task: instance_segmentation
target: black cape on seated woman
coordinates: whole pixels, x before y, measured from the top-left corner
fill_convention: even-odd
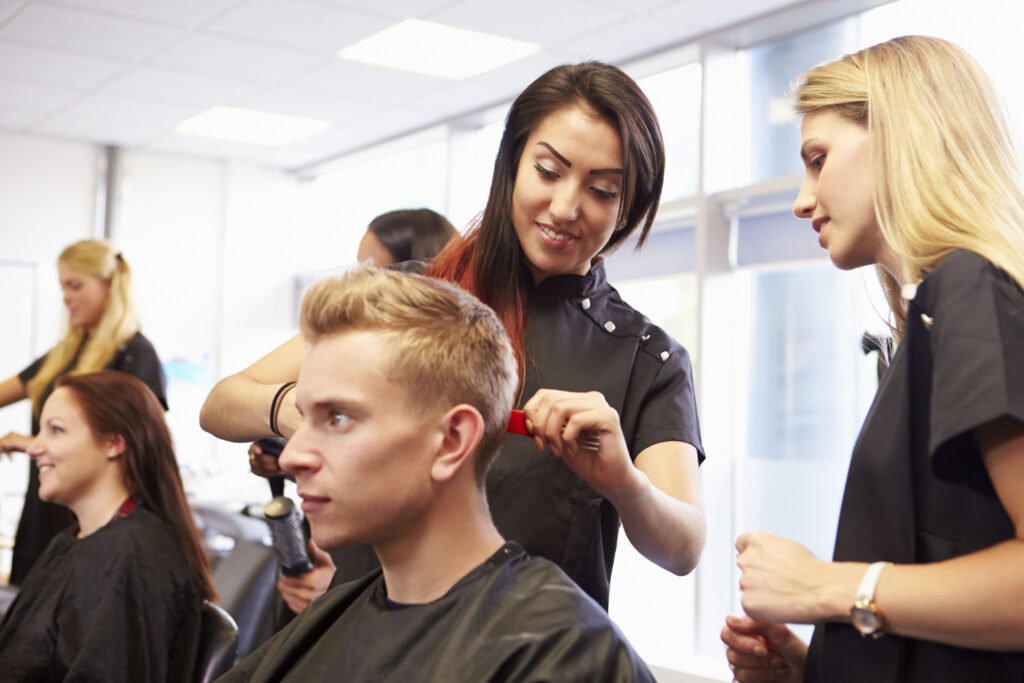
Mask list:
[[[148,510],[138,506],[125,517],[114,520],[83,539],[75,539],[75,526],[59,533],[46,548],[0,624],[0,681],[64,681],[111,683],[181,682],[191,680],[198,644],[201,602],[179,544],[169,527]]]

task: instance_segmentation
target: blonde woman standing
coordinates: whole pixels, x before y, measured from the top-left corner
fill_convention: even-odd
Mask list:
[[[18,374],[0,383],[0,408],[28,397],[32,402],[31,436],[12,432],[0,438],[0,453],[25,452],[34,435],[38,434],[41,409],[59,377],[66,374],[80,374],[105,369],[116,370],[139,378],[151,389],[166,410],[165,380],[160,362],[153,345],[141,334],[131,294],[131,269],[121,253],[110,242],[102,240],[82,240],[64,248],[58,259],[58,273],[68,317],[64,336],[52,349]],[[34,463],[30,467],[29,483],[22,514],[16,535],[10,582],[17,585],[23,581],[33,563],[54,535],[70,523],[67,510],[61,506],[45,503],[38,498],[38,471]]]
[[[1024,192],[1002,112],[983,71],[961,48],[942,40],[913,36],[898,38],[812,69],[797,82],[795,107],[803,117],[800,152],[807,172],[793,211],[808,220],[835,265],[843,270],[876,263],[892,310],[897,348],[853,449],[832,562],[821,561],[798,543],[763,532],[746,533],[737,539],[744,618],[729,617],[722,634],[737,681],[1003,682],[1024,680],[1024,392]],[[788,622],[817,625],[809,648],[784,625]]]

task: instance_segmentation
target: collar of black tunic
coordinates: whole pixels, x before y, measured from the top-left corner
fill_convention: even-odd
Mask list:
[[[597,258],[593,263],[589,272],[585,275],[565,274],[550,276],[535,286],[532,282],[532,278],[528,278],[528,294],[531,298],[537,297],[549,300],[554,299],[568,299],[591,295],[606,287],[606,279],[603,260]]]

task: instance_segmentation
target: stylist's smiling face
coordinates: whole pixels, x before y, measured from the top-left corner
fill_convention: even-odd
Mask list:
[[[573,105],[556,111],[548,116],[530,133],[519,162],[512,200],[514,225],[527,265],[536,283],[557,274],[587,274],[591,261],[607,243],[615,228],[620,205],[623,180],[622,142],[619,133],[610,122],[577,105]]]

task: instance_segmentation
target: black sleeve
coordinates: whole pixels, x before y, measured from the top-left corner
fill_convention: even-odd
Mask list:
[[[911,308],[911,314],[926,315],[933,361],[930,416],[929,450],[936,475],[953,483],[966,485],[989,494],[994,492],[974,441],[973,429],[1006,415],[1024,422],[1024,295],[1012,280],[976,255],[957,253],[953,267],[944,273],[930,314]]]
[[[24,386],[36,375],[44,362],[47,356],[48,355],[44,354],[19,373],[18,376]]]
[[[162,366],[155,349],[150,341],[139,332],[120,349],[107,368],[135,376],[149,386],[156,396],[165,410],[169,409],[166,397],[166,380]]]
[[[642,403],[630,449],[634,457],[650,446],[667,441],[680,441],[693,445],[697,451],[699,464],[705,459],[700,433],[690,359],[685,349],[677,346],[662,360],[659,354],[642,359],[648,363],[655,363],[659,366],[653,381],[642,399]]]

